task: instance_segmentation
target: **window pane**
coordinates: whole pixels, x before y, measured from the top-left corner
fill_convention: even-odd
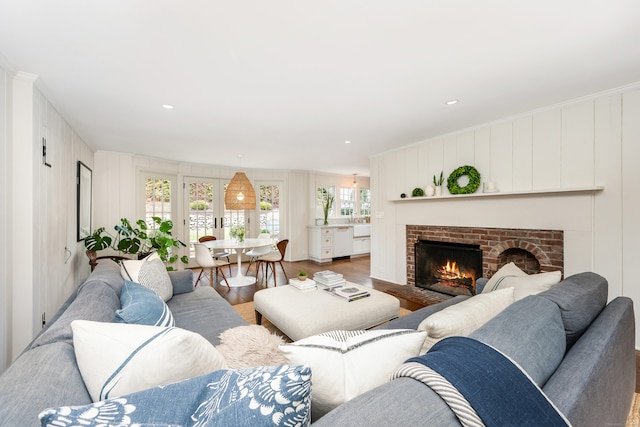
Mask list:
[[[317,186],[316,207],[316,219],[324,218],[324,211],[323,209],[328,198],[332,196],[335,197],[335,188],[332,186]],[[334,217],[335,199],[328,210],[328,217]]]
[[[259,204],[260,208],[259,229],[260,233],[266,232],[270,233],[272,238],[278,238],[279,234],[280,220],[280,186],[277,184],[259,184]]]
[[[171,219],[171,182],[168,180],[160,178],[147,178],[145,181],[145,189],[146,195],[145,202],[145,219],[149,227],[154,228],[154,223],[150,218],[155,216],[159,217],[163,220]]]
[[[360,214],[363,215],[371,215],[371,194],[370,189],[367,189],[364,188],[360,189]]]
[[[189,182],[189,243],[197,243],[199,238],[206,235],[213,235],[215,225],[213,193],[212,188],[213,186],[211,182],[195,181]]]
[[[352,187],[341,187],[340,190],[340,215],[344,216],[348,216],[353,215],[354,211],[354,201],[353,194],[354,192]]]

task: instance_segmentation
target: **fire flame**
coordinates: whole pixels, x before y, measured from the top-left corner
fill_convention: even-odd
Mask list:
[[[446,265],[442,266],[438,270],[442,279],[457,279],[468,278],[473,277],[465,274],[466,273],[461,273],[458,268],[457,263],[447,260]]]

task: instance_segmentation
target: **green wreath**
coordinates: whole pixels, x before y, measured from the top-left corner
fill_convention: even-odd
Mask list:
[[[451,194],[472,194],[480,187],[481,175],[474,166],[465,165],[454,170],[448,177],[447,184],[448,189]],[[468,176],[469,181],[466,186],[462,187],[458,186],[458,180],[463,176]]]

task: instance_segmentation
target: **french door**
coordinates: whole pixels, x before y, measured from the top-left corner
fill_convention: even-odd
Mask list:
[[[196,267],[193,243],[197,243],[200,237],[210,234],[218,239],[223,239],[229,236],[230,219],[224,208],[224,191],[229,180],[224,179],[184,177],[185,215],[185,242],[188,242],[189,250],[189,267]]]

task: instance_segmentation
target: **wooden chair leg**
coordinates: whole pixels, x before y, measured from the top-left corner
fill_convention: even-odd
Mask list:
[[[201,269],[200,273],[199,274],[195,283],[194,287],[197,287],[198,283],[201,278],[202,275],[204,271],[204,269]]]
[[[279,261],[279,263],[281,267],[285,277],[286,283],[284,284],[288,283],[288,278],[286,272],[282,263],[282,261]]]
[[[230,289],[230,285],[229,284],[222,268],[220,268],[220,272],[222,275],[223,279],[225,282],[228,288]],[[217,272],[218,268],[216,268],[216,275],[217,277]]]
[[[210,286],[213,287],[213,268],[210,268],[210,274],[209,272],[210,282]],[[216,281],[217,279],[217,270],[216,272]]]

